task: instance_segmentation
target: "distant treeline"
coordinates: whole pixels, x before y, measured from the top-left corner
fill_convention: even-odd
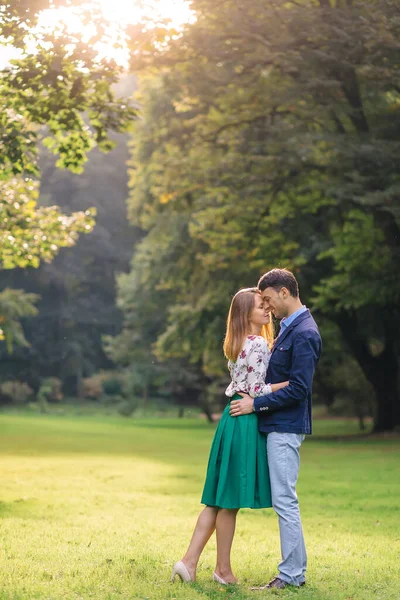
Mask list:
[[[132,390],[140,397],[169,396],[182,405],[199,403],[209,415],[222,398],[227,379],[226,362],[221,351],[226,317],[231,297],[239,287],[254,285],[261,274],[275,265],[292,268],[299,280],[302,300],[312,309],[322,333],[324,348],[315,383],[315,399],[344,413],[374,416],[376,432],[400,427],[399,359],[400,299],[399,259],[400,153],[400,24],[395,3],[382,0],[367,2],[298,2],[249,0],[245,5],[232,1],[193,0],[192,7],[200,17],[177,38],[146,51],[161,29],[131,39],[135,71],[140,74],[140,118],[129,136],[119,136],[117,148],[107,157],[94,151],[83,175],[73,175],[56,169],[53,160],[43,151],[40,203],[60,205],[66,212],[92,206],[98,209],[97,226],[72,249],[63,250],[53,263],[34,270],[1,272],[1,285],[40,293],[39,315],[23,322],[30,348],[16,348],[12,356],[2,349],[1,378],[18,378],[36,387],[43,376],[59,376],[69,393],[79,393],[81,380],[104,368],[127,370],[131,375]]]

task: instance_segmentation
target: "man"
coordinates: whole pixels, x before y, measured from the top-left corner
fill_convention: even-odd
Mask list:
[[[265,303],[276,318],[281,319],[280,332],[274,344],[267,373],[267,383],[276,383],[289,380],[288,386],[273,393],[253,399],[245,393],[243,399],[231,402],[231,415],[235,417],[255,411],[259,418],[259,430],[266,434],[266,443],[272,493],[272,502],[279,519],[282,560],[279,565],[279,575],[268,584],[255,589],[277,588],[282,589],[288,585],[300,586],[305,584],[305,576],[307,561],[296,489],[300,459],[299,450],[305,435],[312,432],[311,392],[314,373],[321,351],[321,339],[317,325],[309,311],[300,301],[297,280],[291,272],[285,269],[273,269],[260,278],[258,285]]]

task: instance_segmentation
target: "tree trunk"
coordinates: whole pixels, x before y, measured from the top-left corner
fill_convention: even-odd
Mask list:
[[[359,134],[368,133],[369,127],[365,113],[361,96],[360,88],[355,69],[351,67],[344,67],[336,70],[336,76],[341,85],[344,94],[352,109],[349,115],[352,122],[356,130]]]
[[[377,356],[371,355],[367,345],[367,341],[357,325],[356,315],[341,314],[338,318],[338,324],[348,345],[359,364],[365,376],[372,385],[376,395],[377,410],[375,415],[373,432],[393,431],[396,427],[400,427],[400,389],[398,360],[394,341],[386,338],[385,349]]]
[[[368,373],[364,371],[366,376],[372,384],[376,392],[377,410],[373,431],[376,432],[391,431],[400,426],[400,409],[399,376],[397,360],[394,352],[390,352],[390,348],[387,348],[381,355],[374,360],[375,364],[372,373]]]
[[[210,403],[206,400],[202,402],[201,403],[200,405],[204,412],[206,416],[209,423],[213,423],[214,421],[211,409],[211,407]]]
[[[335,399],[336,393],[336,389],[329,385],[321,381],[318,381],[318,385],[316,387],[319,394],[323,399],[325,405],[329,410],[333,406]]]
[[[369,360],[365,361],[362,357],[357,359],[366,377],[373,387],[376,395],[376,401],[377,407],[374,422],[373,432],[393,431],[396,427],[400,427],[400,397],[398,380],[399,376],[396,356],[385,350],[379,357],[373,357]]]
[[[143,400],[142,398],[143,403],[143,407],[145,407],[148,405],[149,397],[149,383],[146,379],[143,390]]]
[[[373,430],[375,432],[393,431],[395,428],[400,426],[400,419],[398,415],[398,408],[396,408],[396,403],[398,406],[398,394],[395,386],[386,384],[385,386],[377,390],[377,413]]]

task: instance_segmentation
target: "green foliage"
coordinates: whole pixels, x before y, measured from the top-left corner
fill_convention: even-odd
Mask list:
[[[62,386],[62,382],[59,378],[55,377],[46,377],[42,382],[38,393],[44,395],[49,402],[59,402],[63,399]]]
[[[118,336],[105,336],[104,341],[106,354],[116,363],[126,367],[126,392],[129,397],[138,396],[142,397],[144,402],[152,394],[173,396],[178,402],[184,402],[188,395],[192,397],[192,402],[198,397],[203,382],[191,360],[182,361],[173,356],[164,362],[156,355],[154,345],[165,324],[168,301],[168,289],[163,289],[163,284],[157,281],[160,272],[154,269],[153,257],[157,257],[159,249],[156,239],[151,241],[147,238],[139,244],[132,262],[137,268],[135,276],[124,274],[118,278],[119,299],[118,306],[124,311],[125,327]]]
[[[43,380],[37,393],[36,398],[37,403],[39,407],[41,413],[47,413],[49,410],[48,402],[57,402],[61,401],[63,397],[62,390],[62,381],[55,377],[48,377]]]
[[[127,396],[130,396],[129,391],[130,391],[129,376],[127,372],[107,371],[103,371],[95,374],[88,378],[83,378],[81,389],[81,397],[102,402],[102,404],[109,405],[120,405],[125,402]]]
[[[399,159],[400,107],[398,62],[400,58],[398,11],[393,3],[381,0],[364,3],[264,2],[253,0],[243,5],[227,1],[196,0],[191,4],[198,20],[185,28],[183,34],[159,44],[162,31],[144,33],[132,39],[133,65],[146,71],[141,81],[142,120],[136,124],[132,153],[129,210],[131,221],[144,229],[146,236],[136,248],[130,274],[121,279],[119,301],[125,316],[125,330],[117,340],[124,340],[114,358],[128,361],[132,346],[145,340],[150,325],[139,316],[153,293],[158,310],[150,344],[144,344],[162,363],[172,359],[193,364],[205,389],[210,385],[210,378],[220,378],[221,385],[226,371],[221,351],[225,319],[231,296],[240,287],[254,284],[261,273],[276,265],[291,267],[298,277],[303,300],[338,323],[345,344],[343,354],[351,351],[374,388],[379,408],[376,428],[391,428],[400,421],[398,371],[399,344],[396,334],[400,285],[395,275],[399,259]],[[378,331],[385,352],[379,356],[370,353],[370,343]],[[390,382],[390,397],[380,382]],[[153,53],[146,52],[148,43],[154,43]]]
[[[105,406],[113,406],[117,407],[118,413],[127,417],[132,415],[135,410],[139,405],[139,397],[135,394],[136,386],[132,387],[132,379],[129,372],[123,372],[103,371],[83,380],[82,393],[82,397],[100,401]]]
[[[83,174],[78,175],[56,168],[54,158],[42,148],[41,159],[42,180],[38,208],[44,211],[57,202],[61,213],[74,214],[81,206],[90,205],[96,210],[96,226],[86,235],[82,235],[77,243],[66,251],[59,252],[52,263],[42,262],[38,269],[6,270],[0,272],[0,287],[19,287],[37,293],[41,298],[38,316],[24,320],[25,335],[31,346],[29,353],[21,347],[15,346],[12,361],[7,361],[7,370],[12,369],[13,377],[22,378],[38,387],[40,378],[53,374],[62,378],[66,385],[66,393],[79,395],[80,379],[91,376],[94,372],[113,367],[102,350],[102,335],[115,333],[120,329],[121,315],[115,304],[115,274],[127,271],[133,243],[138,236],[138,231],[127,223],[125,200],[127,192],[127,179],[125,163],[128,157],[126,135],[113,135],[117,147],[106,156],[97,149],[93,149]],[[124,85],[134,86],[134,78],[127,78]],[[3,351],[0,355],[0,364],[6,365]],[[9,377],[1,368],[0,377]]]
[[[62,247],[69,247],[75,244],[81,232],[88,233],[93,229],[95,210],[91,209],[84,212],[75,212],[68,216],[63,214],[57,206],[37,207],[39,183],[28,178],[22,179],[13,178],[7,181],[0,181],[0,269],[38,267],[41,261],[50,262]],[[0,339],[6,339],[8,352],[12,351],[14,344],[28,346],[19,318],[38,314],[34,305],[40,297],[34,294],[25,294],[20,290],[7,290],[0,294]]]
[[[348,213],[346,223],[341,227],[334,223],[331,233],[333,244],[330,248],[319,255],[319,259],[331,258],[334,266],[332,275],[328,279],[323,278],[320,284],[314,287],[317,294],[315,302],[316,306],[325,307],[332,307],[336,310],[349,310],[371,305],[383,306],[400,301],[400,291],[397,274],[393,271],[392,252],[389,246],[385,244],[384,232],[376,225],[372,214],[366,214],[358,209]]]
[[[120,395],[123,390],[123,384],[122,379],[112,375],[108,378],[103,380],[102,385],[103,392],[107,395],[111,396]]]
[[[20,55],[0,72],[0,95],[2,106],[0,118],[1,135],[0,146],[0,269],[38,267],[41,261],[52,261],[61,247],[69,247],[75,244],[80,233],[88,233],[93,230],[95,210],[91,209],[64,215],[57,206],[37,207],[39,167],[40,141],[57,157],[57,166],[78,173],[82,172],[89,151],[96,145],[100,150],[107,151],[114,147],[109,133],[126,131],[137,114],[129,102],[116,97],[113,87],[121,74],[121,68],[112,60],[99,58],[95,48],[97,41],[110,42],[108,28],[99,7],[78,4],[74,8],[71,2],[38,0],[28,3],[19,1],[3,3],[0,15],[0,47],[11,46],[20,50]],[[67,24],[60,18],[54,31],[40,24],[40,11],[58,8],[67,5],[69,11],[75,11],[83,22],[96,22],[96,27],[85,41],[83,34],[69,33]],[[7,334],[7,347],[11,352],[12,338],[18,344],[25,343],[21,327],[15,319]]]
[[[13,342],[25,347],[29,345],[25,337],[23,329],[19,319],[36,316],[38,311],[35,305],[38,301],[39,297],[35,294],[30,294],[26,293],[22,290],[11,289],[5,288],[0,294],[0,341],[5,340],[8,352],[11,353],[13,348]]]
[[[134,412],[137,408],[139,403],[137,398],[131,397],[131,398],[123,400],[120,402],[118,409],[119,414],[124,417],[130,417]]]
[[[137,113],[128,102],[116,98],[112,88],[123,70],[113,61],[107,58],[100,59],[94,45],[101,41],[112,43],[107,32],[107,24],[101,14],[100,8],[94,5],[70,7],[83,22],[90,20],[97,24],[94,30],[83,42],[83,34],[70,33],[66,24],[59,21],[56,32],[37,25],[40,10],[60,7],[66,2],[35,2],[27,10],[25,3],[8,3],[3,8],[0,21],[3,33],[1,44],[18,46],[23,52],[21,57],[13,61],[0,75],[0,95],[3,104],[2,119],[3,136],[0,145],[1,178],[5,179],[24,174],[39,175],[37,138],[45,137],[45,143],[58,158],[58,166],[68,168],[75,172],[81,172],[89,150],[96,144],[102,149],[108,151],[112,146],[108,131],[125,131]],[[36,52],[30,53],[28,48],[33,46]]]
[[[49,262],[55,257],[61,247],[70,247],[76,243],[79,233],[88,233],[94,228],[95,209],[74,213],[68,216],[63,214],[57,206],[45,207],[37,207],[39,188],[38,182],[27,179],[21,180],[13,179],[6,182],[0,182],[0,192],[2,197],[0,201],[0,264],[3,269],[38,267],[42,260]]]

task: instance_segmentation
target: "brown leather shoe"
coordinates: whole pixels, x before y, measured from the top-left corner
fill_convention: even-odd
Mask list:
[[[283,589],[287,586],[290,585],[278,577],[276,577],[268,584],[266,584],[262,586],[256,587],[252,587],[251,590],[254,591],[261,591],[274,588],[275,589]],[[300,582],[300,586],[304,586],[305,585],[305,581],[301,583]]]
[[[267,588],[284,589],[288,584],[284,581],[278,577],[275,577],[267,586]]]

